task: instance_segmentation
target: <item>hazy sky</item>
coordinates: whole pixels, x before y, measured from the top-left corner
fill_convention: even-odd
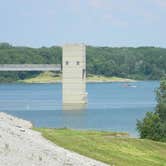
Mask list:
[[[106,46],[157,46],[166,47],[166,0],[0,0],[0,42],[9,42],[15,45],[23,45],[35,47],[57,45],[61,45],[65,43],[85,43],[89,45]]]

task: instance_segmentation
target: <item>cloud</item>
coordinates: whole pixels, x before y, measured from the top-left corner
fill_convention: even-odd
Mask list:
[[[70,3],[72,7],[73,6],[75,8],[79,8],[81,5],[81,0],[69,0],[69,5]]]
[[[166,7],[166,0],[153,0],[161,7]]]
[[[123,12],[120,10],[124,9],[121,7],[124,6],[123,3],[114,1],[112,0],[89,0],[89,3],[90,7],[94,9],[94,10],[98,10],[99,11],[100,9],[100,12],[98,12],[98,17],[99,15],[98,19],[104,21],[104,23],[109,24],[120,27],[126,27],[128,26],[128,22],[125,19],[119,18],[119,14],[118,11]]]
[[[102,17],[106,20],[111,21],[114,19],[112,14],[110,12],[109,14],[106,14]]]
[[[56,10],[55,10],[51,9],[53,10],[48,10],[47,13],[49,16],[56,16],[57,14]]]
[[[141,18],[143,18],[143,20],[147,23],[154,23],[160,20],[160,16],[156,13],[149,11],[145,11],[140,14]]]
[[[118,17],[113,16],[111,13],[108,13],[104,15],[103,18],[104,21],[112,25],[120,27],[127,27],[128,26],[128,22],[125,20]]]
[[[111,0],[89,0],[89,5],[94,8],[98,9],[107,7],[111,5]]]
[[[96,8],[101,8],[103,5],[103,1],[101,0],[90,0],[89,2],[91,7]]]

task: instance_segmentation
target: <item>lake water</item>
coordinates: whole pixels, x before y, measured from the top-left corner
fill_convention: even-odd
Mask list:
[[[79,129],[93,129],[98,130],[119,131],[123,131],[128,132],[135,137],[137,135],[136,126],[136,119],[142,119],[147,111],[153,111],[156,104],[155,97],[155,89],[160,86],[158,81],[144,81],[142,82],[130,83],[131,86],[127,86],[123,83],[87,83],[88,100],[88,104],[83,108],[69,108],[67,109],[62,106],[62,85],[60,84],[0,84],[0,111],[2,111],[31,121],[35,126],[40,127],[55,127],[53,128],[65,127]]]

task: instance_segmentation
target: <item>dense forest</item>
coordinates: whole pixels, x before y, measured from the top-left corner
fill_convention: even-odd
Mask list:
[[[155,80],[159,79],[166,74],[166,48],[146,47],[140,47],[136,48],[126,47],[117,48],[109,47],[97,47],[87,46],[87,73],[90,74],[109,76],[115,76],[125,78],[137,79],[142,80]],[[36,48],[22,47],[16,47],[11,45],[7,43],[0,43],[0,64],[25,64],[23,63],[30,64],[50,64],[52,63],[61,64],[62,60],[62,51],[61,47],[55,46],[47,48],[47,47]],[[0,72],[0,82],[9,82],[34,76],[40,72]]]

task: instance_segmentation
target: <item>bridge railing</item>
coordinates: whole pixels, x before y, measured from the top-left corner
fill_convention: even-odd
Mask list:
[[[61,71],[61,65],[59,64],[0,64],[0,71]]]

